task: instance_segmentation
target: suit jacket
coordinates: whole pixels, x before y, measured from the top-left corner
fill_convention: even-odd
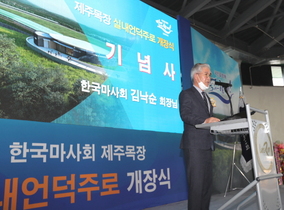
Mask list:
[[[181,141],[180,148],[183,149],[195,148],[198,149],[211,149],[214,144],[214,139],[212,134],[211,134],[209,129],[199,129],[195,128],[195,125],[203,123],[207,118],[212,117],[213,113],[213,106],[208,99],[210,106],[210,110],[207,108],[201,95],[194,86],[190,88],[181,92],[179,96],[179,100],[180,114],[182,120],[184,124],[184,130]]]

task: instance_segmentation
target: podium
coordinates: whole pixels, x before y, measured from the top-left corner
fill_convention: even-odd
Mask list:
[[[282,174],[277,174],[272,141],[269,118],[267,110],[260,110],[252,107],[248,104],[246,104],[246,108],[247,118],[217,122],[218,123],[212,123],[196,125],[196,128],[203,129],[210,129],[210,132],[215,135],[224,134],[232,135],[233,134],[249,134],[251,146],[253,167],[254,169],[254,175],[255,179],[227,202],[218,209],[221,210],[225,209],[234,202],[242,195],[253,187],[256,187],[256,191],[250,196],[239,204],[237,210],[243,205],[256,196],[258,201],[259,209],[262,210],[276,210],[282,209],[282,206],[278,182],[278,178],[282,177]],[[265,120],[263,121],[252,119],[251,112],[262,114]]]

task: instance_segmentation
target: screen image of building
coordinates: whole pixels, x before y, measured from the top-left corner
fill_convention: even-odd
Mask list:
[[[105,70],[101,67],[101,63],[100,59],[106,59],[104,54],[95,52],[93,47],[90,43],[70,37],[59,34],[55,34],[47,33],[40,31],[35,31],[33,36],[27,38],[26,41],[27,45],[34,50],[54,61],[77,68],[85,69],[85,70],[89,71],[103,75],[106,75]]]

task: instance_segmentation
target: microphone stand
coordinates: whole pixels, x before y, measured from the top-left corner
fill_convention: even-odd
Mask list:
[[[228,178],[228,182],[227,183],[225,192],[224,197],[226,197],[228,191],[233,190],[239,189],[237,188],[233,188],[233,183],[234,171],[234,167],[238,168],[237,169],[244,178],[250,183],[250,182],[245,175],[241,170],[236,164],[235,162],[236,150],[237,140],[238,142],[237,136],[235,139],[233,150],[232,160],[231,167],[231,173]],[[231,117],[233,114],[233,110],[231,98],[228,92],[228,87],[230,86],[223,86],[226,93],[229,99],[230,107]]]
[[[228,92],[228,86],[226,87],[224,87],[225,92],[227,95],[229,99],[230,107],[230,111],[232,117],[233,114],[233,110],[231,98]]]
[[[233,108],[231,98],[228,92],[228,87],[230,87],[233,85],[228,83],[219,82],[215,80],[214,84],[215,82],[215,86],[216,85],[220,86],[224,88],[225,92],[227,95],[229,100],[230,106],[230,111],[232,117],[233,114]]]

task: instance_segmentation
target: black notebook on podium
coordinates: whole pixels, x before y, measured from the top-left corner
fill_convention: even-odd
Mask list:
[[[224,117],[226,118],[221,119],[221,121],[234,120],[236,119],[247,118],[247,114],[246,111],[242,111],[240,112],[230,116]],[[251,111],[251,115],[252,115],[256,112],[254,110],[252,113]]]

